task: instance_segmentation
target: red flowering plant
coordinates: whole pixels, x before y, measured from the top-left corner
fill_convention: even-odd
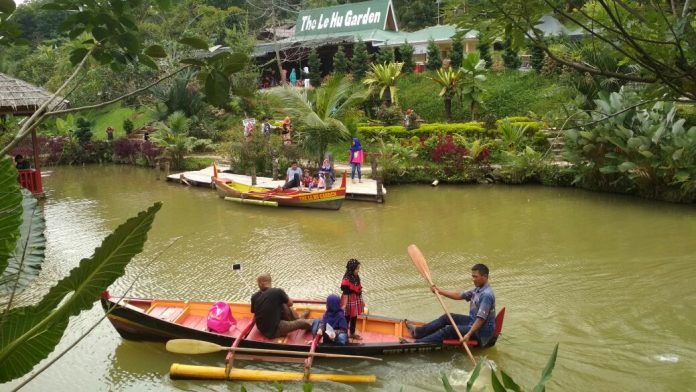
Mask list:
[[[439,135],[437,144],[434,147],[431,152],[431,157],[432,161],[443,166],[443,169],[446,175],[450,176],[463,170],[467,162],[469,155],[466,148],[456,143],[452,135],[449,134],[445,136]]]
[[[139,143],[134,142],[129,139],[124,137],[118,139],[113,142],[113,149],[114,161],[118,162],[129,163],[134,163],[138,153],[140,151],[140,147]]]

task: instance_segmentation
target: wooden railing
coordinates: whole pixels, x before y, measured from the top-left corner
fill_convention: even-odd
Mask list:
[[[30,191],[34,194],[43,194],[43,189],[42,185],[41,172],[35,169],[28,169],[24,170],[18,170],[19,175],[18,178],[20,185]]]

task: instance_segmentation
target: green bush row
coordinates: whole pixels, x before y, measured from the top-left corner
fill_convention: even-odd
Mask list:
[[[527,128],[525,132],[525,134],[529,136],[535,134],[540,131],[543,127],[543,123],[534,121],[526,121],[514,122],[515,121],[511,122],[512,125],[522,127],[526,126]],[[500,130],[500,123],[496,122],[498,125],[498,130]]]
[[[474,122],[468,123],[451,124],[441,123],[424,124],[419,128],[407,130],[402,126],[358,126],[358,134],[364,139],[381,136],[385,134],[394,137],[400,138],[416,136],[430,136],[434,134],[475,134],[482,135],[486,130],[482,123]]]

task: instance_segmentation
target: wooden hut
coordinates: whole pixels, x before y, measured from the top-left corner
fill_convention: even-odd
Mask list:
[[[2,73],[0,73],[0,122],[4,122],[6,115],[10,114],[16,116],[30,116],[41,107],[43,103],[50,99],[53,94],[48,91],[21,80]],[[32,130],[33,164],[33,168],[24,170],[19,170],[19,181],[21,185],[36,195],[43,195],[39,156],[40,152],[37,144],[36,131]],[[56,102],[47,109],[54,110],[67,107],[68,102],[61,97],[58,97],[53,101]]]

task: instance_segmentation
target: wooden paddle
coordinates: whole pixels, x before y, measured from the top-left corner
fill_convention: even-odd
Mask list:
[[[413,263],[424,278],[431,287],[435,286],[432,280],[427,262],[423,255],[417,246],[413,244],[408,246],[408,253]],[[436,288],[434,292],[440,304],[447,315],[452,325],[460,340],[467,355],[475,367],[476,362],[470,350],[466,341],[463,341],[463,337],[441,297],[439,292]]]
[[[309,352],[284,350],[264,349],[233,347],[225,347],[211,342],[189,339],[171,339],[166,344],[166,349],[170,352],[184,354],[203,354],[221,351],[232,351],[261,354],[270,354],[294,356],[309,356],[331,358],[356,359],[364,359],[369,360],[382,361],[382,359],[374,357],[353,355]]]

